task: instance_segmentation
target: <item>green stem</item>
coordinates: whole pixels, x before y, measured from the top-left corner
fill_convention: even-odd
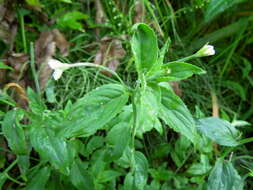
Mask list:
[[[167,64],[178,62],[183,62],[191,60],[197,58],[196,54],[193,54],[193,55],[182,58],[178,60],[166,63]]]
[[[131,173],[133,173],[135,169],[135,142],[135,138],[137,127],[138,122],[137,121],[138,118],[137,113],[138,115],[137,110],[135,102],[136,94],[136,90],[133,94],[132,98],[133,114],[133,125],[132,132],[131,147],[132,151],[131,160]]]
[[[35,60],[34,47],[33,42],[31,42],[30,45],[30,60],[32,61],[30,61],[32,73],[34,80],[37,93],[40,94],[40,88],[39,83],[38,76],[36,72],[35,64]]]
[[[7,166],[9,167],[5,169],[3,173],[7,173],[8,172],[18,163],[18,159],[16,159],[16,160],[12,162],[10,166]]]
[[[6,177],[10,180],[17,184],[21,185],[22,186],[26,184],[23,183],[18,181],[10,176],[6,173],[5,172]]]
[[[241,145],[248,143],[253,142],[253,137],[249,137],[251,138],[246,138],[241,140],[240,142],[240,146]]]

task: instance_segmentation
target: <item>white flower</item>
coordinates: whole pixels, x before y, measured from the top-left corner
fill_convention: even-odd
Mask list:
[[[197,52],[195,55],[198,57],[210,56],[215,54],[214,46],[206,44],[207,45],[205,45],[198,51]]]
[[[54,59],[50,59],[48,62],[48,64],[50,67],[50,68],[54,70],[53,74],[53,78],[56,80],[58,80],[61,76],[64,71],[71,67],[71,65],[63,63],[59,61]]]

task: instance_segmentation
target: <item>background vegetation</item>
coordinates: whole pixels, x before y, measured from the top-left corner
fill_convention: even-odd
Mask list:
[[[118,73],[121,78],[130,86],[134,87],[137,77],[133,56],[131,50],[130,40],[133,33],[131,29],[134,24],[140,22],[146,23],[152,27],[158,37],[158,45],[161,49],[169,38],[171,42],[165,57],[165,63],[191,55],[207,43],[214,45],[216,52],[215,56],[196,59],[189,62],[206,70],[207,74],[193,77],[184,81],[170,83],[177,95],[181,97],[196,118],[211,116],[219,117],[229,122],[240,130],[242,138],[252,138],[253,106],[252,50],[253,38],[253,2],[249,0],[179,0],[175,1],[163,0],[89,0],[85,1],[77,0],[28,0],[24,1],[16,0],[1,0],[0,5],[0,119],[2,126],[0,130],[0,189],[93,189],[126,189],[128,181],[125,179],[129,169],[126,164],[128,152],[125,152],[119,163],[103,162],[102,148],[113,142],[108,141],[106,129],[97,132],[92,136],[73,141],[72,145],[78,153],[80,159],[75,163],[70,171],[65,171],[63,166],[59,167],[57,161],[51,165],[42,160],[43,156],[39,151],[32,150],[29,142],[22,147],[22,138],[27,138],[28,134],[14,133],[15,139],[13,143],[9,142],[3,128],[4,118],[14,118],[25,130],[39,121],[37,117],[44,117],[55,122],[60,122],[64,115],[68,113],[68,105],[75,102],[93,89],[105,84],[118,81],[110,73],[93,68],[80,67],[67,70],[57,82],[51,78],[52,70],[44,63],[53,57],[66,63],[87,62],[103,65]],[[248,190],[253,189],[252,143],[244,144],[232,149],[220,146],[208,140],[204,146],[206,149],[201,152],[192,145],[189,140],[167,128],[162,135],[153,130],[144,134],[143,138],[136,139],[135,148],[146,156],[146,161],[142,165],[147,172],[147,184],[144,189],[156,190],[183,189],[206,189],[209,174],[213,166],[220,167],[217,158],[223,157],[226,161],[223,167],[229,167],[231,162],[244,182],[244,189]],[[90,174],[95,179],[94,184],[88,185]],[[16,107],[23,108],[18,111],[14,111]],[[73,153],[65,152],[60,152],[64,155]],[[61,174],[70,172],[69,176]]]

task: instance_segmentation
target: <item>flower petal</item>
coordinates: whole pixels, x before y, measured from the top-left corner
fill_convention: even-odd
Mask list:
[[[63,72],[63,70],[59,69],[55,69],[55,71],[53,73],[53,78],[56,80],[58,80],[61,76]]]

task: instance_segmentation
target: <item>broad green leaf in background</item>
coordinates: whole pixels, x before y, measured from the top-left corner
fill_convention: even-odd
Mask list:
[[[174,62],[166,64],[165,65],[164,63],[163,68],[160,73],[154,74],[156,75],[149,77],[159,82],[168,81],[177,81],[186,79],[190,77],[194,74],[204,74],[206,73],[204,70],[197,66],[183,62]]]
[[[69,144],[61,137],[55,136],[54,132],[50,129],[46,127],[34,126],[33,127],[30,132],[31,143],[35,150],[40,154],[41,158],[49,161],[55,168],[60,170],[63,173],[68,175],[70,171],[70,167],[72,164],[74,157],[74,150],[72,150]]]
[[[4,63],[0,61],[0,69],[6,69],[13,70],[13,68],[4,64]]]
[[[134,174],[134,187],[135,185],[136,190],[143,190],[147,183],[148,173],[148,162],[144,154],[140,152],[136,151],[134,156],[135,158],[135,162],[134,169],[135,167]]]
[[[32,175],[31,181],[30,179],[27,185],[24,190],[44,190],[48,180],[50,176],[51,170],[49,167],[45,167],[43,168],[36,172],[36,173],[33,177]]]
[[[214,19],[217,15],[230,8],[236,4],[240,3],[246,0],[210,0],[210,1],[205,12],[204,18],[205,16],[205,21],[206,23]]]
[[[105,168],[107,164],[106,161],[106,157],[105,159],[106,153],[105,155],[106,151],[105,148],[100,148],[102,149],[99,149],[93,153],[91,158],[89,162],[91,165],[91,169],[88,171],[91,171],[92,176],[96,179],[100,176],[102,172],[104,172],[106,168]]]
[[[85,137],[89,136],[95,133],[99,129],[101,128],[119,113],[128,100],[128,93],[122,85],[114,84],[107,84],[109,85],[104,85],[90,92],[76,102],[73,106],[72,111],[69,115],[69,121],[64,123],[62,129],[59,133],[59,136],[72,137],[82,136]]]
[[[113,170],[106,170],[102,172],[101,172],[97,179],[98,182],[101,183],[109,182],[116,179],[118,177],[122,175],[120,172]]]
[[[133,190],[134,188],[134,178],[131,172],[129,172],[125,177],[124,182],[124,186],[123,190]]]
[[[113,160],[119,159],[122,155],[129,142],[131,138],[131,128],[129,124],[130,123],[122,122],[118,124],[112,127],[112,128],[108,133],[106,139],[107,144],[108,142],[109,148],[108,146],[109,150],[107,152],[107,157],[109,157]],[[110,158],[106,158],[108,159]]]
[[[159,64],[157,63],[158,55],[158,48],[157,39],[155,34],[153,30],[147,25],[142,23],[139,23],[134,25],[132,29],[133,29],[134,33],[131,44],[132,44],[132,50],[135,60],[136,67],[137,71],[139,74],[143,73],[147,73],[155,64]]]
[[[60,17],[57,21],[57,23],[59,27],[71,29],[78,30],[82,31],[83,30],[83,26],[81,22],[79,21],[85,20],[89,17],[85,14],[81,12],[77,11],[71,11],[73,12],[68,12]]]
[[[192,116],[189,110],[188,110],[186,106],[180,98],[176,95],[175,95],[173,91],[167,83],[160,83],[161,88],[162,92],[162,101],[160,107],[160,115],[161,119],[165,121],[166,124],[177,132],[183,135],[189,139],[192,143],[197,144],[198,144],[199,135],[198,135],[196,126]]]
[[[15,154],[24,155],[28,153],[28,148],[26,142],[25,134],[23,129],[19,123],[19,122],[23,117],[24,114],[22,110],[16,109],[17,110],[12,110],[6,113],[6,114],[3,121],[2,126],[3,135],[6,137],[9,146]]]
[[[34,114],[38,114],[39,115],[43,113],[47,108],[45,104],[43,102],[39,95],[36,93],[30,88],[28,88],[27,93],[29,101],[29,107]]]
[[[192,148],[190,141],[186,136],[181,135],[176,141],[175,144],[174,148],[171,151],[170,149],[170,154],[172,159],[178,168],[179,167],[180,167],[188,156],[189,155],[189,151],[188,150]]]
[[[161,186],[159,182],[155,180],[153,180],[149,186],[146,186],[145,190],[160,190],[160,186]]]
[[[159,168],[153,169],[149,169],[149,172],[154,180],[159,181],[167,181],[171,179],[174,175],[172,171],[167,169],[168,168],[160,167]]]
[[[211,164],[210,166],[209,160],[207,155],[201,154],[200,157],[200,163],[194,163],[188,168],[187,173],[195,175],[202,175],[206,173],[211,169]]]
[[[214,167],[211,172],[208,179],[207,190],[242,190],[243,188],[243,181],[239,175],[238,174],[236,170],[233,166],[231,162],[223,160],[221,158],[217,160]]]
[[[236,146],[239,144],[236,138],[238,137],[239,133],[240,132],[227,121],[214,117],[208,117],[210,118],[206,118],[198,120],[197,125],[198,130],[206,136],[217,143],[224,146]]]
[[[94,183],[92,178],[84,166],[83,166],[81,161],[80,160],[76,160],[73,165],[71,169],[70,175],[70,179],[74,186],[79,190],[95,190]]]
[[[104,137],[100,136],[93,136],[86,145],[84,152],[85,155],[88,156],[94,151],[99,148],[103,146],[104,144]]]

